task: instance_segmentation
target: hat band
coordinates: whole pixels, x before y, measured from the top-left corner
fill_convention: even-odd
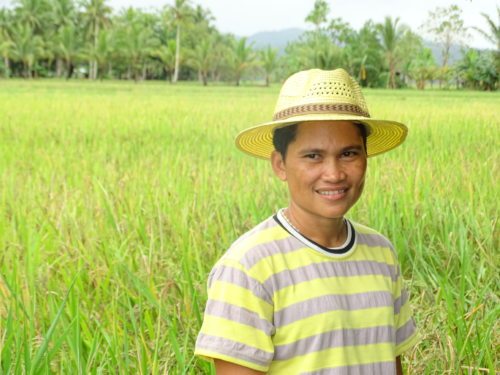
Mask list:
[[[333,104],[308,104],[290,107],[275,113],[273,117],[273,121],[281,120],[286,119],[292,116],[315,113],[330,113],[347,114],[358,115],[366,117],[370,117],[369,113],[363,110],[358,106],[353,104],[345,103],[337,103]]]

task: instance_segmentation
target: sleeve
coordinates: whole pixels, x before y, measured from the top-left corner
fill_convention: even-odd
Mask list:
[[[210,274],[208,284],[208,299],[205,310],[203,323],[195,345],[195,354],[209,360],[220,359],[256,370],[267,372],[274,354],[274,348],[271,336],[276,332],[273,325],[273,306],[271,297],[266,291],[261,283],[250,276],[238,262],[225,260],[218,263]]]
[[[398,356],[416,344],[418,340],[417,329],[413,318],[409,300],[409,295],[404,286],[399,265],[397,265],[397,271],[395,287],[394,306],[396,337],[396,356]]]

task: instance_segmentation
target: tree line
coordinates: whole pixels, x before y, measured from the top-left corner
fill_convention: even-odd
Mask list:
[[[364,87],[382,87],[395,88],[413,85],[420,89],[435,81],[442,87],[456,86],[488,90],[494,90],[498,87],[500,46],[500,24],[484,13],[485,28],[473,30],[481,33],[496,46],[496,50],[486,51],[464,48],[462,60],[450,65],[449,58],[451,44],[462,42],[468,32],[461,17],[461,9],[455,5],[430,12],[422,30],[427,31],[442,48],[442,63],[438,65],[431,50],[425,47],[422,38],[397,18],[386,17],[382,23],[367,22],[357,31],[340,18],[331,18],[327,0],[316,0],[312,9],[305,19],[314,28],[303,33],[298,40],[289,43],[283,52],[270,47],[257,49],[246,39],[218,31],[214,24],[214,18],[210,10],[186,0],[175,0],[173,4],[154,11],[147,11],[131,7],[115,13],[105,0],[13,0],[12,7],[0,9],[0,73],[2,77],[44,77],[141,80],[160,79],[175,82],[182,80],[199,80],[204,86],[211,82],[233,82],[238,86],[242,79],[263,81],[268,86],[272,80],[281,80],[293,72],[310,68],[331,69],[344,66]]]

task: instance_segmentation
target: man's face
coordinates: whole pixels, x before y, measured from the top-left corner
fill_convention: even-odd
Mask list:
[[[289,144],[285,160],[275,150],[272,156],[272,166],[277,176],[282,180],[287,182],[290,195],[290,204],[289,208],[293,217],[304,223],[319,223],[325,220],[342,218],[358,199],[362,193],[367,162],[366,153],[364,149],[362,137],[358,128],[349,121],[318,121],[299,124],[295,140]]]

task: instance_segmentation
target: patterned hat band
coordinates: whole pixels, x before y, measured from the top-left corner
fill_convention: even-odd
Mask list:
[[[332,103],[330,104],[307,104],[290,107],[275,113],[273,117],[273,121],[283,120],[293,116],[316,113],[316,114],[325,113],[347,114],[363,116],[368,118],[370,117],[369,113],[361,109],[358,105],[346,103]]]

